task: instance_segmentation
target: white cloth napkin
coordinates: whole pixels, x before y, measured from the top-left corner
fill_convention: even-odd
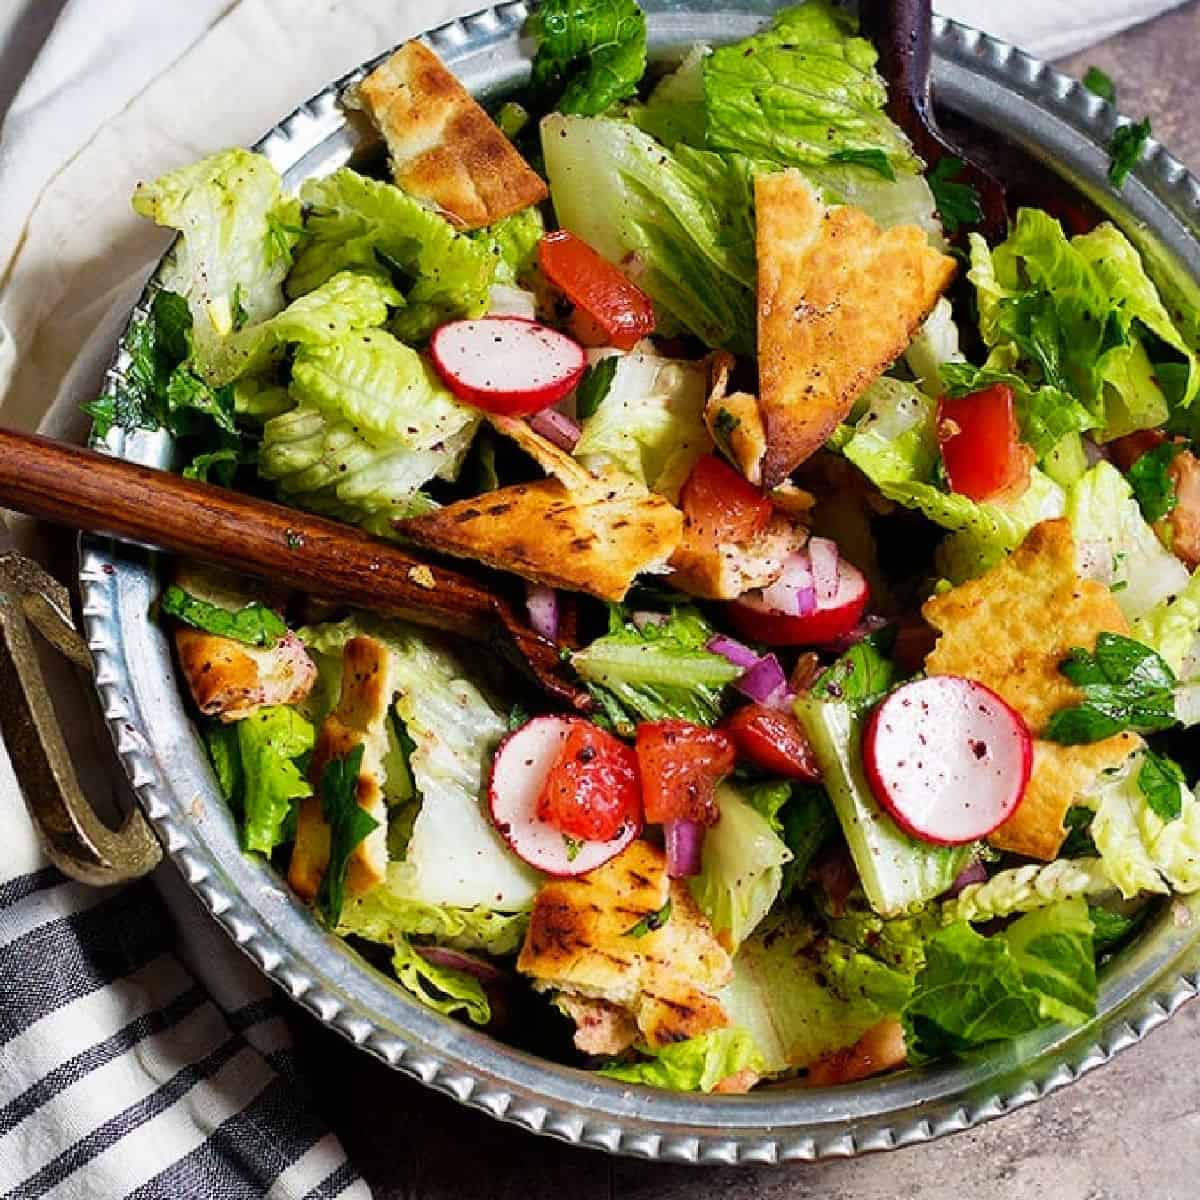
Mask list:
[[[114,895],[65,882],[41,857],[0,745],[0,1188],[4,1195],[196,1197],[218,1194],[214,1182],[222,1170],[241,1182],[221,1195],[366,1196],[334,1141],[288,1095],[288,1046],[264,982],[205,918],[168,867],[159,873],[177,929],[139,915],[162,910],[143,885]],[[0,17],[0,72],[28,71],[0,130],[0,422],[70,436],[82,433],[77,404],[93,392],[123,313],[167,236],[132,215],[127,200],[137,182],[230,144],[248,144],[292,107],[335,77],[410,35],[481,7],[481,0],[7,0]],[[1048,57],[1065,54],[1173,6],[1170,0],[942,0],[940,11]],[[39,938],[51,954],[78,944],[88,962],[97,944],[110,956],[109,983],[94,969],[68,981],[55,1008],[34,1021],[38,988],[4,984]],[[16,64],[47,24],[47,9],[62,10],[32,64]],[[138,926],[137,936],[114,936],[123,924]]]

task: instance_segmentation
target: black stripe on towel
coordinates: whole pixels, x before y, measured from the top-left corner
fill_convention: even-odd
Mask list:
[[[67,877],[56,867],[48,866],[35,872],[19,876],[0,884],[0,911],[35,893],[58,885],[67,881]]]
[[[318,1186],[307,1193],[303,1200],[334,1200],[359,1179],[357,1173],[348,1160],[328,1175]]]

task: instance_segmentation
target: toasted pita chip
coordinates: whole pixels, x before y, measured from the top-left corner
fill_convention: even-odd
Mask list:
[[[762,481],[762,463],[766,450],[766,436],[757,398],[745,392],[728,393],[728,383],[735,359],[725,351],[715,351],[709,357],[710,384],[704,414],[706,425],[714,442],[725,449],[747,480],[758,487]]]
[[[820,447],[849,412],[856,398],[904,349],[955,273],[954,260],[929,246],[925,232],[913,224],[883,230],[862,210],[852,206],[825,207],[796,169],[760,176],[755,181],[758,276],[758,333],[760,400],[768,440],[761,478],[768,488],[777,484]]]
[[[663,498],[648,492],[621,491],[613,484],[606,493],[570,491],[557,477],[498,489],[479,497],[454,503],[434,512],[396,522],[397,529],[415,541],[448,554],[473,559],[549,586],[581,591],[612,601],[621,601],[639,572],[661,569],[679,542],[683,515]]]
[[[577,878],[552,880],[543,886],[535,899],[529,928],[517,968],[534,979],[535,988],[558,991],[565,997],[601,1000],[628,1013],[650,1045],[666,1045],[729,1024],[728,1016],[713,994],[732,978],[732,961],[716,940],[685,884],[668,879],[664,852],[643,841],[635,841],[620,855],[596,870]],[[630,931],[664,908],[670,898],[670,916],[660,928],[635,936]],[[624,1028],[617,1025],[607,1032],[618,1037]]]
[[[329,761],[348,756],[358,745],[364,747],[356,788],[357,804],[377,820],[377,826],[352,852],[346,879],[346,892],[359,895],[385,879],[387,866],[387,814],[383,786],[386,778],[382,762],[388,748],[388,713],[395,690],[391,653],[383,643],[367,637],[355,637],[344,644],[340,701],[321,726],[309,767],[309,776],[315,794],[304,799],[299,806],[296,838],[289,866],[288,881],[297,893],[309,901],[315,897],[329,860],[330,830],[324,816],[319,791],[322,774]]]
[[[533,171],[481,107],[427,45],[410,40],[358,85],[349,99],[363,108],[382,134],[388,146],[395,182],[405,191],[436,204],[464,229],[483,227],[546,198],[549,192],[543,180]]]
[[[807,530],[787,517],[777,513],[772,516],[765,529],[747,544],[715,543],[694,527],[689,517],[684,516],[680,542],[670,560],[670,583],[689,594],[708,599],[733,600],[749,589],[767,586],[779,578],[789,555],[803,548],[807,540]]]
[[[614,485],[607,478],[594,474],[568,453],[531,428],[527,422],[517,418],[493,414],[488,414],[489,423],[500,433],[512,440],[550,476],[560,481],[569,491],[582,495],[600,495],[611,491]],[[640,490],[635,480],[621,475],[619,482],[622,487]]]
[[[1074,544],[1069,522],[1063,519],[1039,523],[1010,557],[981,576],[925,603],[922,614],[941,635],[926,661],[927,673],[960,675],[988,685],[1018,711],[1036,736],[1056,710],[1082,702],[1083,694],[1058,669],[1073,646],[1092,650],[1100,632],[1129,633],[1125,618],[1107,586],[1076,575]],[[993,845],[1047,861],[1056,855],[1066,835],[1063,818],[1079,796],[1104,768],[1119,766],[1142,741],[1125,732],[1091,745],[1067,746],[1035,740],[1033,772],[1027,793],[1014,815],[988,838]]]

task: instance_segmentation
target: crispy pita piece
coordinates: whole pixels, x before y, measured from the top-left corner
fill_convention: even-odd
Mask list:
[[[290,632],[271,647],[256,647],[187,626],[179,626],[175,632],[175,644],[182,673],[200,712],[227,723],[242,720],[265,706],[299,703],[310,693],[317,677],[317,670],[300,639]]]
[[[648,492],[620,491],[615,484],[603,493],[571,491],[556,477],[505,487],[475,498],[456,502],[429,514],[398,521],[395,527],[409,538],[444,553],[472,559],[549,586],[585,592],[610,601],[621,601],[639,572],[661,569],[678,544],[683,514],[663,498]]]
[[[629,1011],[604,999],[594,999],[571,993],[560,993],[554,1001],[563,1013],[575,1022],[576,1030],[573,1041],[577,1049],[584,1053],[609,1057],[620,1055],[634,1045],[638,1037],[639,1030]]]
[[[396,184],[407,192],[436,204],[463,229],[480,228],[547,198],[547,186],[432,50],[418,41],[409,41],[358,85],[349,99],[365,111],[386,140]]]
[[[728,383],[735,359],[725,351],[715,351],[708,357],[709,392],[704,411],[705,422],[713,441],[727,451],[734,463],[750,483],[760,487],[762,480],[762,464],[766,451],[766,435],[757,398],[746,392],[728,393]]]
[[[923,230],[912,224],[883,230],[857,206],[824,206],[796,169],[758,176],[755,182],[758,278],[758,335],[760,400],[768,440],[761,480],[770,489],[819,448],[849,412],[856,398],[901,354],[954,275],[955,261],[931,247]]]
[[[538,990],[555,990],[582,1014],[574,999],[602,1000],[628,1014],[648,1044],[664,1046],[729,1024],[729,1018],[714,994],[732,978],[732,963],[695,904],[685,883],[668,879],[664,852],[643,841],[636,841],[609,863],[581,877],[551,880],[542,887],[535,900],[528,932],[518,962],[518,969],[532,978]],[[630,931],[664,908],[671,901],[670,916],[660,928],[635,937]],[[615,1022],[610,1032],[616,1039],[628,1028]],[[589,1039],[588,1030],[581,1028],[579,1036]]]
[[[667,581],[681,590],[702,598],[718,600],[734,600],[750,589],[768,586],[781,576],[788,555],[803,548],[807,540],[807,530],[787,517],[776,512],[771,518],[766,527],[747,544],[715,543],[694,525],[685,513],[681,540],[670,560],[671,573]]]
[[[1080,703],[1084,696],[1058,669],[1073,646],[1092,650],[1100,632],[1128,633],[1128,625],[1109,589],[1096,581],[1080,579],[1076,573],[1074,544],[1069,522],[1059,519],[1035,525],[1017,551],[987,573],[925,603],[922,614],[941,635],[925,663],[929,674],[952,674],[974,679],[993,689],[1020,713],[1035,736],[1058,709]],[[1013,816],[989,837],[992,845],[1046,861],[1055,857],[1067,833],[1062,822],[1069,808],[1104,768],[1119,766],[1142,742],[1136,735],[1122,733],[1091,745],[1064,746],[1035,739],[1033,769],[1027,794]]]
[[[602,495],[612,490],[614,484],[608,477],[594,474],[570,454],[538,433],[523,419],[488,413],[488,421],[498,432],[512,440],[550,476],[558,480],[570,491],[582,495]],[[628,490],[641,490],[634,480],[621,476],[615,481]]]
[[[322,810],[319,782],[328,762],[347,757],[358,745],[364,747],[356,788],[357,804],[377,820],[377,827],[352,851],[345,886],[349,894],[361,894],[384,880],[387,866],[387,814],[383,786],[385,779],[383,760],[388,748],[388,713],[395,690],[391,653],[383,643],[365,636],[350,639],[344,647],[341,689],[338,704],[322,724],[310,763],[309,776],[315,794],[304,799],[299,806],[296,838],[289,866],[288,882],[306,901],[315,898],[330,857],[330,831]]]

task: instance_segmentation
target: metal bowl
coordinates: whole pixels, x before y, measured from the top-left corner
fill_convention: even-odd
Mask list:
[[[275,981],[316,1016],[388,1064],[503,1120],[568,1141],[639,1157],[719,1164],[813,1160],[911,1144],[977,1125],[1061,1087],[1141,1038],[1200,989],[1200,898],[1168,903],[1142,937],[1104,970],[1096,1018],[1078,1030],[1054,1026],[960,1063],[912,1069],[849,1087],[819,1090],[781,1084],[741,1097],[679,1095],[626,1086],[520,1052],[421,1006],[317,923],[264,861],[244,855],[182,697],[167,641],[147,612],[160,587],[156,558],[99,539],[83,539],[80,574],[84,619],[104,714],[139,801],[182,875],[237,944]],[[976,31],[939,18],[935,23],[935,86],[940,102],[1015,140],[1109,208],[1154,262],[1157,275],[1187,289],[1200,276],[1200,185],[1155,142],[1118,200],[1105,186],[1106,146],[1116,122],[1115,112],[1072,79]],[[475,94],[492,98],[524,80],[530,48],[519,40],[528,5],[516,0],[430,31],[425,38]],[[337,97],[374,64],[368,64],[304,103],[258,143],[291,185],[344,164],[363,144],[363,134],[343,117]],[[749,35],[776,6],[769,0],[689,0],[646,0],[652,55],[669,59],[697,40],[719,44]],[[172,450],[165,435],[112,432],[106,449],[144,464],[167,465]],[[129,363],[122,344],[109,374],[118,377]]]

